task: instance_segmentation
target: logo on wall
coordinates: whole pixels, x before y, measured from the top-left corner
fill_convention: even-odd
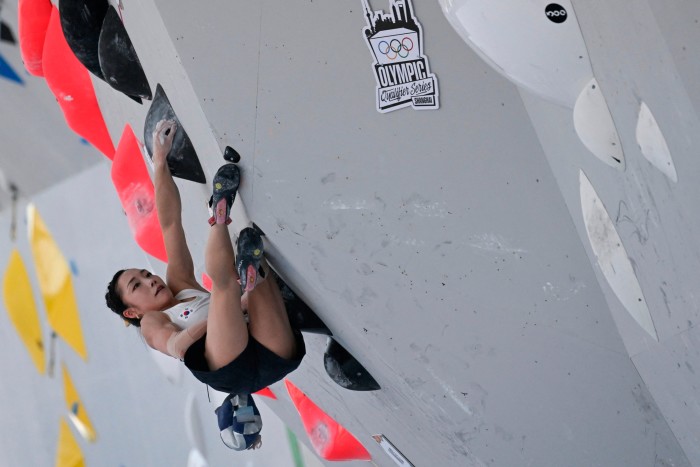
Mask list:
[[[381,10],[375,11],[370,8],[367,0],[362,0],[368,25],[363,30],[369,48],[373,55],[375,76],[377,83],[377,111],[384,113],[410,106],[418,110],[439,108],[439,96],[437,78],[430,70],[428,60],[423,53],[422,29],[413,14],[411,0],[391,0],[391,13],[385,13]]]
[[[545,9],[545,13],[548,19],[549,19],[553,22],[558,23],[563,23],[567,18],[567,10],[560,5],[555,3],[550,3],[552,4],[547,5]]]

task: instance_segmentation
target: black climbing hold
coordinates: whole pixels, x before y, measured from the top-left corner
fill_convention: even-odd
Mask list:
[[[143,103],[141,98],[135,96],[129,95],[126,96],[128,97],[132,100],[139,104],[141,104]]]
[[[238,163],[239,162],[241,157],[237,151],[229,146],[226,146],[223,156],[223,158],[227,161],[234,163]]]
[[[128,34],[115,8],[110,6],[105,16],[100,35],[98,53],[99,62],[104,79],[111,87],[129,96],[150,100],[152,95],[150,86]]]
[[[101,69],[98,56],[98,44],[103,22],[109,6],[108,0],[60,0],[59,5],[59,10],[61,26],[67,43],[78,59],[87,69],[100,79],[104,79]]]
[[[1,22],[0,25],[0,40],[13,44],[16,44],[16,40],[14,36],[14,35],[9,27],[5,22]]]
[[[274,275],[282,295],[289,320],[293,329],[329,336],[326,350],[324,354],[324,368],[331,379],[343,388],[356,391],[369,391],[381,389],[379,385],[369,373],[355,358],[332,337],[332,333],[319,317],[284,281],[279,275]],[[255,224],[254,228],[259,229]]]
[[[381,389],[378,383],[369,373],[350,353],[331,337],[329,337],[327,348],[324,354],[324,364],[326,372],[333,381],[340,386],[346,389],[357,391],[369,391]]]
[[[153,132],[158,122],[162,120],[175,120],[177,124],[177,130],[172,143],[172,148],[167,157],[168,165],[173,176],[200,183],[205,183],[206,179],[203,170],[191,141],[176,115],[162,87],[158,84],[151,106],[146,117],[144,129],[144,139],[148,154],[152,159],[153,137]]]
[[[292,328],[306,332],[331,336],[332,332],[328,328],[323,322],[304,301],[300,299],[294,291],[277,275],[275,275],[277,283],[282,295],[289,320]]]

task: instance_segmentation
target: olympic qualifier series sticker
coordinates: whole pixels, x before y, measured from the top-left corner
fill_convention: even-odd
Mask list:
[[[411,0],[391,0],[391,13],[385,13],[381,10],[375,11],[370,8],[367,0],[362,0],[368,25],[363,31],[366,37],[368,46],[373,55],[375,75],[377,83],[377,110],[382,114],[411,105],[415,109],[439,109],[439,97],[437,78],[430,70],[427,58],[423,53],[422,30],[414,15]]]

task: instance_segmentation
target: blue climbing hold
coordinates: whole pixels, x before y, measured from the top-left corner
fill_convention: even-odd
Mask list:
[[[71,271],[74,276],[78,276],[79,274],[79,272],[77,264],[75,260],[73,259],[71,259],[69,263],[70,265]]]
[[[1,76],[9,80],[17,83],[23,85],[24,83],[22,79],[6,61],[0,54],[0,76]]]

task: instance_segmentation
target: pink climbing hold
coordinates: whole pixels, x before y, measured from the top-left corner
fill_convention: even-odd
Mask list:
[[[46,34],[53,7],[50,0],[19,0],[18,5],[18,29],[20,53],[26,69],[31,75],[40,77],[44,76],[42,62],[42,58]]]
[[[99,150],[107,157],[113,159],[115,150],[111,137],[108,131],[96,97],[93,85],[88,71],[78,60],[68,45],[62,31],[58,9],[53,7],[46,35],[42,59],[43,72],[49,87],[56,98],[69,127]]]
[[[332,461],[362,460],[367,461],[371,460],[370,454],[358,440],[348,431],[324,412],[289,380],[285,379],[285,383],[291,398],[301,417],[304,427],[317,454],[324,459]]]
[[[254,393],[256,395],[258,395],[266,397],[277,400],[277,398],[273,391],[268,387],[266,387]]]
[[[111,173],[111,177],[137,244],[147,253],[167,263],[167,255],[155,203],[155,191],[144,160],[140,145],[131,127],[127,124],[124,129],[123,133],[114,156]]]
[[[207,290],[211,292],[212,286],[212,280],[207,274],[203,272],[202,275],[202,286]]]

